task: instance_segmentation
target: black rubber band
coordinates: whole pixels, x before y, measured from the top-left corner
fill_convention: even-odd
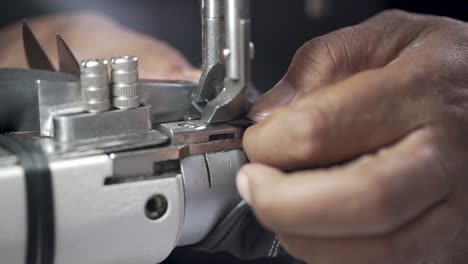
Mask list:
[[[47,158],[42,150],[33,142],[23,137],[8,135],[0,135],[0,145],[17,156],[20,164],[24,170],[26,187],[27,213],[27,223],[28,227],[27,238],[27,249],[26,264],[54,264],[55,244],[54,219],[53,196],[53,190],[50,171]]]

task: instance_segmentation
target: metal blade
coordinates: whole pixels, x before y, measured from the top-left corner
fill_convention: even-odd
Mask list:
[[[50,71],[55,71],[55,70],[51,62],[47,56],[45,52],[40,45],[36,37],[35,37],[26,20],[24,20],[23,27],[23,43],[27,61],[30,68],[34,69]]]
[[[58,52],[59,66],[59,71],[63,73],[66,73],[75,75],[79,75],[80,73],[80,67],[78,62],[76,58],[69,47],[60,35],[57,32],[56,36],[56,40]]]

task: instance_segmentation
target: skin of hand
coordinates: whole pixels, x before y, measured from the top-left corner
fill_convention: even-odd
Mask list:
[[[179,52],[166,43],[162,41],[131,30],[121,25],[104,15],[89,10],[79,13],[46,16],[27,20],[30,26],[47,54],[56,68],[58,68],[58,58],[55,41],[55,34],[59,33],[67,43],[78,60],[93,58],[101,58],[110,60],[113,55],[133,55],[139,57],[139,72],[140,78],[153,79],[166,79],[198,81],[200,74],[199,70],[191,66]],[[1,56],[0,67],[19,68],[28,68],[23,48],[21,23],[16,23],[0,31],[0,52]]]
[[[294,256],[311,264],[396,264],[467,263],[468,253],[468,24],[447,18],[413,14],[391,9],[379,14],[361,24],[343,29],[314,39],[307,43],[297,52],[285,77],[253,107],[250,117],[260,122],[246,130],[243,147],[252,163],[242,168],[237,177],[238,190],[264,226],[276,233],[286,250]]]

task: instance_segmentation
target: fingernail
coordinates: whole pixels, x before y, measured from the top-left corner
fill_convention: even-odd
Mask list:
[[[238,191],[240,195],[245,202],[250,205],[251,203],[251,197],[249,184],[249,180],[247,175],[241,171],[237,174],[236,181],[236,183]]]
[[[258,122],[263,120],[270,116],[273,111],[278,108],[286,105],[290,103],[294,98],[296,94],[296,91],[291,83],[287,81],[282,80],[274,87],[268,92],[261,97],[255,104],[249,114],[248,117],[253,120]]]

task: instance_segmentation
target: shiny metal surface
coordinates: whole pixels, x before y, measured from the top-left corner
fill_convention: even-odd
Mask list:
[[[107,111],[111,108],[110,99],[110,93],[108,71],[108,64],[107,60],[99,59],[88,59],[90,60],[85,60],[80,63],[81,81],[81,87],[84,101],[85,101],[86,110],[91,113],[99,113]]]
[[[176,146],[172,146],[168,147],[135,151],[130,151],[117,153],[113,153],[109,156],[113,161],[114,177],[119,178],[142,177],[149,177],[154,175],[154,164],[158,162],[176,160],[181,159],[189,151],[181,151],[181,148]]]
[[[82,98],[80,82],[54,82],[37,80],[36,84],[38,95],[39,114],[40,132],[40,136],[53,137],[54,135],[54,126],[53,117],[57,115],[66,115],[85,111],[85,106]]]
[[[217,123],[229,121],[244,117],[249,110],[251,106],[251,104],[248,100],[246,93],[247,87],[239,82],[230,81],[230,84],[226,86],[227,88],[223,90],[221,94],[207,104],[202,113],[201,119],[208,123]]]
[[[114,174],[112,160],[106,155],[101,155],[83,158],[58,161],[52,162],[50,166],[54,186],[56,230],[56,247],[55,264],[76,264],[89,263],[112,264],[120,263],[151,264],[158,263],[165,259],[174,248],[179,237],[184,215],[184,199],[182,179],[180,175],[174,174],[170,177],[110,185],[105,185],[106,179]],[[162,195],[168,200],[168,209],[164,216],[157,220],[150,220],[145,214],[145,205],[148,199],[154,195]]]
[[[182,160],[190,156],[194,156],[208,153],[225,152],[242,148],[242,143],[240,139],[232,139],[230,140],[220,140],[193,144],[171,145],[164,147],[114,153],[110,157],[114,160],[113,164],[116,177],[124,178],[133,177],[146,177],[154,175],[154,164],[158,162],[176,160]]]
[[[37,71],[0,70],[0,98],[14,98],[14,103],[0,103],[0,130],[8,131],[40,130],[42,138],[30,135],[31,142],[41,145],[49,160],[54,188],[54,201],[56,229],[56,264],[93,263],[135,263],[147,264],[161,262],[177,246],[199,243],[240,201],[235,185],[235,174],[248,159],[241,150],[243,127],[224,123],[244,116],[248,109],[246,90],[250,84],[250,61],[253,57],[253,46],[250,41],[250,0],[202,0],[203,41],[203,72],[199,85],[189,82],[138,80],[137,61],[128,56],[123,63],[118,63],[119,58],[112,59],[112,103],[123,110],[111,110],[108,69],[105,60],[88,60],[78,68],[75,57],[61,37],[57,35],[60,70],[71,75]],[[3,262],[5,256],[9,263],[23,263],[26,225],[20,221],[12,222],[12,218],[26,220],[24,185],[21,168],[14,168],[18,158],[0,149],[0,211],[16,210],[0,222],[0,250]],[[163,197],[169,207],[162,217],[149,217],[146,203],[153,197]],[[47,66],[47,57],[30,31],[25,33],[35,48],[43,52],[31,62]],[[12,251],[4,255],[4,248]],[[199,114],[192,114],[196,107]]]
[[[226,74],[227,76],[224,89],[219,93],[215,99],[210,101],[202,111],[202,120],[208,123],[216,123],[230,121],[245,116],[250,107],[247,96],[247,91],[251,83],[251,60],[253,57],[253,51],[250,34],[250,0],[226,0],[226,33],[226,48],[224,52],[226,63]]]
[[[129,134],[145,132],[151,130],[151,110],[149,106],[143,106],[138,108],[127,110],[115,110],[97,114],[89,113],[85,113],[70,115],[55,116],[53,119],[54,133],[55,140],[62,142],[70,142],[94,139],[98,138]]]
[[[17,164],[18,160],[18,158],[14,155],[13,155],[8,151],[5,149],[1,147],[0,148],[0,166],[8,166]]]
[[[22,29],[23,39],[23,44],[27,62],[31,69],[35,69],[48,71],[55,72],[55,69],[53,65],[33,33],[26,20],[24,20]]]
[[[147,177],[153,175],[154,171],[154,163],[157,162],[175,160],[181,160],[187,157],[207,153],[212,153],[239,149],[242,145],[240,141],[231,140],[227,141],[213,143],[213,142],[189,145],[170,146],[163,148],[151,149],[135,151],[130,151],[117,153],[113,153],[111,157],[114,161],[114,170],[116,173],[115,177],[121,178],[136,177]]]
[[[9,98],[13,100],[4,100],[0,105],[0,131],[6,132],[13,131],[41,131],[42,136],[53,136],[53,129],[52,116],[63,113],[63,114],[81,112],[82,97],[80,85],[77,76],[67,74],[37,70],[15,69],[0,69],[0,98]],[[180,121],[190,112],[191,104],[190,94],[197,84],[191,82],[181,81],[160,81],[140,80],[139,87],[140,100],[152,106],[151,110],[152,122],[156,123]]]
[[[139,92],[141,101],[151,106],[152,118],[152,123],[156,124],[160,123],[184,120],[184,117],[189,113],[192,106],[191,95],[192,91],[197,87],[196,83],[184,81],[162,81],[140,80],[139,85]]]
[[[12,165],[0,167],[0,210],[1,214],[0,229],[0,263],[25,263],[26,257],[27,231],[27,209],[25,189],[24,171],[20,166]]]
[[[242,140],[243,129],[233,126],[225,124],[215,124],[211,125],[199,120],[194,120],[190,121],[177,122],[161,124],[158,129],[170,137],[172,144],[189,144],[200,143],[219,140],[234,139]]]
[[[38,92],[36,85],[36,80],[49,81],[73,82],[79,79],[75,76],[67,74],[40,70],[14,69],[4,68],[0,70],[0,98],[2,98],[0,105],[0,132],[23,131],[40,131],[39,113]]]
[[[113,102],[113,106],[119,109],[130,109],[138,107],[140,104],[140,99],[138,95],[138,58],[134,56],[117,56],[112,58],[111,62],[112,90]]]
[[[56,37],[56,41],[58,54],[59,64],[59,71],[61,72],[70,74],[78,76],[80,75],[80,67],[78,62],[76,58],[69,47],[60,35],[57,32]]]
[[[212,18],[220,18],[224,17],[224,6],[225,0],[202,0],[201,3],[201,7],[202,13],[205,17]]]
[[[193,92],[192,98],[195,103],[205,103],[213,99],[221,92],[224,87],[224,81],[226,74],[223,52],[225,45],[224,0],[202,0],[202,53],[203,63],[202,74],[198,86]]]
[[[141,133],[127,134],[108,137],[98,138],[83,141],[69,142],[59,142],[49,138],[42,138],[40,141],[41,146],[48,155],[50,159],[54,160],[68,158],[84,157],[86,156],[130,150],[135,149],[151,147],[155,147],[168,142],[168,137],[160,132],[155,130],[145,132]]]
[[[239,203],[241,199],[237,192],[235,182],[235,176],[240,167],[247,162],[245,155],[241,150],[233,150],[231,151],[206,154],[188,157],[182,160],[181,165],[186,200],[184,224],[178,246],[189,245],[195,244],[201,241],[213,228],[224,217]]]
[[[112,103],[115,108],[123,110],[132,109],[137,108],[140,104],[140,100],[137,94],[136,96],[128,97],[114,97]]]
[[[250,44],[250,39],[245,38],[249,36],[250,16],[250,0],[226,0],[226,50],[225,54],[227,58],[227,75],[230,80],[241,80],[244,70],[245,44]]]

